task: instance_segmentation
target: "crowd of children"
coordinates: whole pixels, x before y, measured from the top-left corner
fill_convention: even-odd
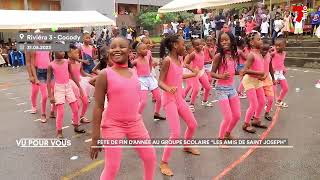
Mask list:
[[[170,139],[180,138],[180,118],[184,121],[187,127],[184,135],[184,139],[192,139],[197,127],[197,121],[193,113],[197,111],[195,102],[202,87],[203,91],[202,105],[206,107],[213,107],[209,99],[211,92],[215,93],[223,119],[220,124],[218,139],[233,139],[232,132],[241,118],[240,98],[246,98],[245,93],[249,102],[242,128],[246,132],[255,133],[255,128],[267,128],[261,117],[265,107],[264,118],[269,121],[273,120],[270,113],[275,98],[275,105],[280,107],[287,108],[287,104],[283,101],[288,91],[288,84],[285,77],[286,73],[284,62],[286,56],[285,47],[286,41],[280,37],[275,38],[275,46],[270,46],[270,42],[266,40],[257,32],[248,32],[246,38],[236,38],[231,32],[221,31],[217,38],[217,44],[215,37],[208,37],[203,41],[199,39],[194,39],[191,44],[185,45],[185,41],[178,35],[170,35],[162,40],[160,48],[161,66],[158,81],[152,73],[157,64],[152,57],[150,40],[146,37],[131,46],[127,40],[119,37],[113,39],[109,47],[101,47],[98,57],[98,64],[93,63],[95,58],[91,47],[87,44],[88,36],[84,34],[84,44],[81,48],[71,45],[66,57],[65,52],[54,52],[54,60],[50,59],[50,52],[36,52],[28,54],[31,59],[28,70],[32,89],[31,97],[32,103],[32,113],[37,113],[37,95],[39,88],[42,96],[41,107],[41,122],[47,122],[46,108],[48,96],[52,105],[50,118],[56,118],[57,138],[63,138],[62,129],[64,114],[64,104],[69,103],[72,113],[72,121],[75,133],[86,133],[83,129],[79,128],[80,123],[87,123],[91,122],[85,117],[89,102],[89,94],[94,90],[94,103],[92,125],[92,147],[97,147],[97,139],[120,139],[126,137],[130,139],[150,139],[149,133],[144,125],[142,116],[150,91],[155,101],[154,114],[154,120],[167,120],[169,127]],[[121,148],[105,148],[105,167],[100,179],[115,179],[120,166],[121,158]],[[140,148],[136,149],[144,164],[144,179],[153,180],[156,163],[156,157],[154,149],[150,143],[149,147]],[[173,148],[169,145],[164,148],[159,170],[165,175],[172,176],[173,172],[169,165],[169,161]],[[195,155],[200,155],[200,150],[186,146],[183,151]],[[91,148],[91,158],[96,158],[100,149]],[[282,89],[279,96],[275,96],[278,83]],[[237,75],[241,81],[239,87],[234,86]],[[187,103],[188,95],[191,90],[191,102]],[[160,115],[160,108],[164,110],[166,117]]]

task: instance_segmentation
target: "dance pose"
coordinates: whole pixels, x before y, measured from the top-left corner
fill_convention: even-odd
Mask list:
[[[216,94],[219,101],[220,110],[224,118],[220,125],[219,135],[219,139],[232,139],[231,133],[234,128],[239,120],[241,116],[240,101],[236,90],[234,86],[234,77],[236,73],[236,69],[239,59],[237,52],[236,40],[234,36],[229,32],[221,32],[218,38],[218,44],[217,53],[214,58],[212,70],[211,74],[213,78],[217,78],[216,90]]]
[[[193,78],[194,80],[193,84],[190,109],[192,109],[193,112],[195,108],[194,106],[197,96],[200,90],[200,82],[204,89],[204,91],[202,105],[207,107],[211,107],[213,106],[211,102],[208,102],[209,95],[211,87],[209,83],[208,77],[204,69],[204,61],[205,57],[204,55],[202,43],[200,39],[192,40],[192,44],[195,50],[195,51],[188,56],[185,60],[187,64],[188,67],[191,62],[192,62],[191,68],[198,68],[200,72],[198,77]]]
[[[284,63],[286,57],[285,44],[286,43],[284,39],[282,38],[278,38],[280,39],[276,39],[275,44],[275,50],[271,53],[272,59],[272,64],[274,71],[274,75],[275,81],[280,84],[281,89],[280,94],[275,105],[279,107],[285,108],[289,107],[288,106],[283,100],[286,95],[288,91],[288,83],[285,77],[285,75],[287,71],[285,66]]]
[[[92,140],[91,157],[93,159],[97,158],[99,149],[93,147],[98,146],[97,140],[101,138],[106,139],[122,139],[126,137],[129,139],[150,139],[148,132],[145,127],[141,116],[139,113],[139,106],[140,100],[139,96],[140,92],[140,84],[136,72],[132,69],[128,68],[129,45],[127,40],[122,38],[115,38],[111,42],[109,56],[113,63],[112,68],[107,68],[100,73],[96,81],[95,96],[95,103],[93,115]],[[115,180],[117,174],[119,169],[122,155],[122,148],[105,147],[105,163],[103,171],[100,178],[102,180]],[[155,150],[151,144],[150,147],[140,148],[135,148],[143,162],[144,172],[144,180],[153,180],[156,163],[156,157]],[[104,108],[105,96],[107,96],[109,101],[106,110],[106,115],[102,116]]]
[[[94,77],[84,71],[82,65],[81,67],[81,62],[79,58],[79,50],[76,46],[71,44],[70,46],[70,50],[68,53],[69,61],[70,67],[71,65],[71,70],[74,76],[79,83],[81,80],[81,74],[82,76],[83,77]],[[84,90],[83,92],[83,96],[80,96],[80,91],[75,82],[73,81],[71,81],[73,91],[77,99],[79,110],[81,106],[82,103],[82,106],[80,116],[80,123],[90,123],[90,122],[85,116],[86,113],[88,108],[89,103],[88,100],[88,96]],[[82,89],[86,89],[86,88],[82,86],[81,85]]]
[[[186,79],[185,80],[184,96],[185,99],[188,95],[189,91],[191,91],[192,93],[193,80],[194,82],[193,78],[188,78]],[[188,59],[186,57],[191,55],[190,54],[194,51],[194,50],[193,46],[191,44],[187,45],[186,46],[186,56],[185,55],[184,59]],[[184,69],[183,67],[184,73],[185,74],[187,74],[193,72],[186,67]],[[186,101],[188,102],[191,100],[189,99]],[[186,64],[186,62],[183,63]]]
[[[267,101],[265,110],[265,114],[264,116],[266,120],[271,121],[272,119],[271,115],[270,117],[270,112],[273,104],[274,98],[274,90],[273,86],[274,82],[274,72],[272,66],[271,60],[271,56],[269,52],[270,50],[270,45],[267,39],[263,41],[263,46],[261,52],[262,55],[264,59],[264,68],[266,75],[267,73],[267,77],[263,82],[263,87],[265,95]]]
[[[212,61],[214,57],[216,49],[215,45],[216,41],[212,37],[208,36],[205,40],[205,45],[203,49],[205,58],[204,61],[204,67],[206,74],[207,74],[210,85],[212,84],[212,77],[210,73],[211,73],[212,65]]]
[[[64,115],[64,105],[67,100],[71,108],[72,112],[72,119],[74,127],[74,131],[77,133],[85,133],[85,130],[79,128],[79,122],[78,105],[77,100],[73,92],[71,82],[70,84],[69,75],[76,84],[79,89],[81,98],[83,95],[83,91],[79,84],[78,80],[74,76],[71,70],[71,65],[69,64],[67,59],[64,59],[65,53],[63,52],[55,52],[55,59],[49,64],[47,74],[47,85],[48,93],[50,98],[50,102],[56,106],[57,115],[56,116],[56,120],[57,138],[63,138],[62,132],[62,128]],[[50,87],[51,87],[51,84],[52,72],[55,80],[54,91],[53,93]]]
[[[165,48],[169,49],[169,55],[164,59],[163,64],[160,71],[159,83],[159,87],[164,90],[163,97],[163,104],[166,114],[170,129],[170,140],[176,139],[180,137],[180,117],[186,122],[187,128],[185,134],[185,139],[191,139],[195,132],[197,125],[196,121],[193,114],[185,101],[183,97],[183,91],[182,86],[183,78],[195,77],[198,74],[195,70],[193,74],[183,76],[183,62],[182,57],[178,57],[184,55],[185,51],[184,44],[184,40],[177,35],[170,35],[162,40],[160,48],[160,57],[163,58],[165,53]],[[164,149],[160,167],[161,173],[168,176],[172,176],[174,174],[168,164],[171,155],[172,149],[169,144]],[[200,155],[200,151],[194,148],[186,147],[185,146],[184,151],[196,155]]]
[[[239,37],[237,41],[238,54],[239,58],[239,63],[237,67],[237,72],[239,72],[243,69],[245,64],[246,58],[250,52],[250,50],[245,44],[245,40],[243,38]],[[244,99],[247,98],[247,97],[243,89],[243,86],[242,81],[243,77],[241,75],[240,78],[240,83],[238,88],[237,91],[240,99]]]
[[[250,47],[251,51],[246,60],[244,69],[239,72],[243,77],[242,82],[245,90],[246,90],[249,102],[249,107],[247,110],[245,118],[245,122],[243,126],[243,130],[250,133],[255,133],[256,131],[252,126],[260,128],[267,128],[267,126],[263,124],[260,119],[261,114],[263,109],[265,105],[265,96],[263,88],[263,82],[267,77],[264,71],[264,61],[262,56],[260,52],[262,45],[261,35],[257,32],[253,32],[248,35],[248,46]],[[250,119],[253,117],[254,122],[250,126]]]
[[[41,96],[41,122],[43,123],[47,122],[46,111],[47,100],[48,96],[47,91],[47,70],[51,60],[50,61],[51,53],[48,51],[38,51],[34,52],[31,52],[31,68],[32,72],[35,76],[34,77],[35,81],[32,85],[32,89],[31,98],[32,106],[31,113],[34,114],[37,112],[37,98],[39,90],[40,88]],[[50,118],[54,118],[55,117],[54,112],[54,107],[52,104],[51,109]],[[50,87],[53,88],[53,82]]]
[[[137,57],[132,64],[137,67],[136,68],[140,83],[141,83],[140,102],[139,114],[143,114],[144,109],[147,102],[147,99],[149,91],[151,91],[156,101],[155,103],[154,120],[165,120],[165,118],[160,116],[161,101],[161,97],[160,90],[158,86],[158,82],[151,74],[152,65],[152,61],[150,59],[150,55],[148,58],[147,55],[148,52],[147,45],[143,43],[138,43],[135,48],[137,51]]]

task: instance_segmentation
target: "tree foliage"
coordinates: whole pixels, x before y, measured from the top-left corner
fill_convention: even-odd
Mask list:
[[[179,12],[165,13],[161,19],[157,11],[141,11],[138,16],[137,19],[137,21],[144,29],[151,30],[157,25],[164,23],[169,23],[175,21],[183,22],[186,21],[192,21],[193,17],[194,19],[194,15],[193,13],[185,12]]]

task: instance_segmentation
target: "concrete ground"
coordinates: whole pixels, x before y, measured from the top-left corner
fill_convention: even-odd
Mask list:
[[[241,127],[248,104],[246,99],[241,100],[242,117],[240,122],[234,130],[234,136],[244,138],[258,138],[262,135],[267,135],[266,138],[288,138],[291,148],[253,148],[223,149],[213,148],[201,149],[201,156],[193,156],[184,153],[179,149],[175,149],[170,160],[170,164],[175,174],[172,178],[162,176],[157,166],[155,180],[198,180],[221,179],[253,180],[294,179],[300,180],[305,179],[319,179],[320,175],[320,121],[319,104],[320,90],[313,86],[320,77],[320,70],[290,68],[287,77],[289,84],[289,92],[286,98],[289,108],[280,110],[273,106],[274,119],[271,123],[264,120],[270,127],[265,134],[263,130],[258,130],[256,134],[249,134],[242,131]],[[2,124],[0,131],[1,140],[0,145],[0,179],[21,180],[54,180],[61,179],[88,180],[99,179],[104,163],[103,153],[99,154],[98,160],[92,161],[89,156],[90,137],[91,125],[82,125],[88,133],[80,135],[74,134],[71,124],[71,116],[70,109],[66,107],[64,123],[64,136],[72,141],[72,146],[65,148],[22,148],[17,146],[16,140],[23,138],[53,138],[55,134],[55,122],[53,118],[45,124],[38,121],[39,115],[31,115],[26,110],[30,109],[30,86],[24,69],[0,68],[0,108]],[[217,103],[211,108],[201,107],[199,100],[195,116],[199,125],[195,135],[196,138],[217,137],[220,123],[222,119]],[[142,165],[139,158],[133,149],[124,149],[121,167],[117,179],[122,180],[141,180],[143,171]],[[154,122],[152,118],[153,106],[150,98],[143,117],[146,126],[152,138],[167,138],[169,133],[167,121]],[[157,161],[161,160],[163,149],[156,149]],[[87,117],[92,118],[93,101],[89,108]],[[78,156],[77,160],[70,160],[74,156]],[[182,124],[183,131],[186,125]]]

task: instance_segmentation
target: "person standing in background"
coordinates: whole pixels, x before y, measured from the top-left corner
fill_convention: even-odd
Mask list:
[[[177,33],[178,32],[178,28],[179,24],[176,19],[173,23],[172,21],[171,23],[174,33]]]
[[[311,37],[313,37],[313,36],[320,24],[320,6],[319,6],[317,11],[313,13],[311,13],[311,17],[312,21],[311,22],[312,27],[311,30]]]
[[[271,32],[270,30],[271,36],[273,34],[274,26],[274,22],[276,15],[276,11],[277,7],[275,5],[273,9],[270,13],[270,18]]]
[[[287,39],[290,31],[290,25],[292,22],[291,16],[289,11],[285,11],[285,14],[283,19],[284,23],[284,27],[283,30],[285,38]]]
[[[221,10],[220,9],[219,14],[220,15],[216,16],[216,35],[218,36],[223,26],[226,21],[226,17],[223,15],[223,11]]]

